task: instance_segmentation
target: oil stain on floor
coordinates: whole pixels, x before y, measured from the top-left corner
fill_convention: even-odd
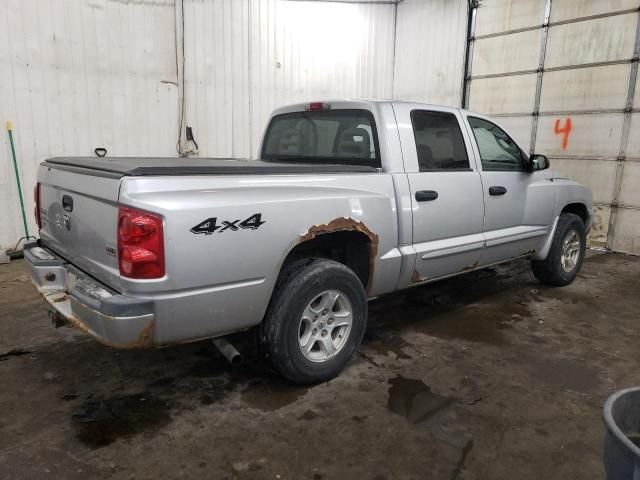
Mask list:
[[[147,392],[123,396],[100,400],[89,400],[75,410],[72,415],[73,426],[77,438],[86,445],[92,448],[104,447],[123,437],[128,437],[142,433],[152,434],[171,422],[168,406],[160,400],[154,397]]]

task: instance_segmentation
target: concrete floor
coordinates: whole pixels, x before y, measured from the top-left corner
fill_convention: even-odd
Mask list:
[[[536,282],[523,261],[387,296],[371,303],[369,332],[358,354],[339,378],[312,388],[295,388],[269,373],[255,356],[239,369],[230,368],[206,342],[154,351],[115,351],[73,330],[51,328],[20,260],[0,267],[0,353],[14,352],[0,356],[0,470],[2,478],[114,478],[371,479],[532,479],[603,478],[601,449],[604,431],[600,408],[608,395],[619,388],[640,384],[639,360],[640,258],[615,254],[589,255],[576,282],[567,288],[545,288]],[[247,335],[238,340],[247,354],[252,350]]]

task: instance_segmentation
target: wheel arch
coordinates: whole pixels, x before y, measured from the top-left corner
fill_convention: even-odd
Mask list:
[[[542,260],[546,259],[551,247],[552,241],[554,237],[560,215],[564,213],[568,213],[576,215],[581,218],[586,228],[590,222],[590,215],[588,207],[583,202],[571,202],[564,205],[555,218],[548,233],[540,247],[531,257],[534,260]]]
[[[580,217],[585,225],[586,227],[589,223],[590,215],[588,208],[585,203],[577,202],[573,202],[565,205],[561,210],[560,214],[565,213],[569,213],[574,214]]]
[[[289,249],[280,266],[278,277],[282,275],[292,263],[308,258],[328,258],[343,264],[354,271],[367,291],[370,289],[373,276],[378,249],[378,235],[370,230],[363,222],[347,217],[338,217],[324,224],[317,224],[312,226],[304,233],[298,239]]]

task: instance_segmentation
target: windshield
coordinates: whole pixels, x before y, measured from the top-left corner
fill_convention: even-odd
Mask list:
[[[322,110],[320,111],[297,112],[278,115],[272,119],[265,136],[262,153],[262,160],[281,161],[297,161],[303,163],[319,163],[361,165],[381,168],[375,122],[370,111],[362,110]]]

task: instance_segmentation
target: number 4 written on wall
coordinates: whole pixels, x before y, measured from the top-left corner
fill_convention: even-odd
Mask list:
[[[562,135],[562,142],[561,146],[563,150],[567,149],[569,137],[571,133],[572,129],[572,122],[570,117],[567,117],[564,122],[564,124],[561,128],[560,123],[560,119],[556,119],[555,124],[554,131],[556,135]]]

